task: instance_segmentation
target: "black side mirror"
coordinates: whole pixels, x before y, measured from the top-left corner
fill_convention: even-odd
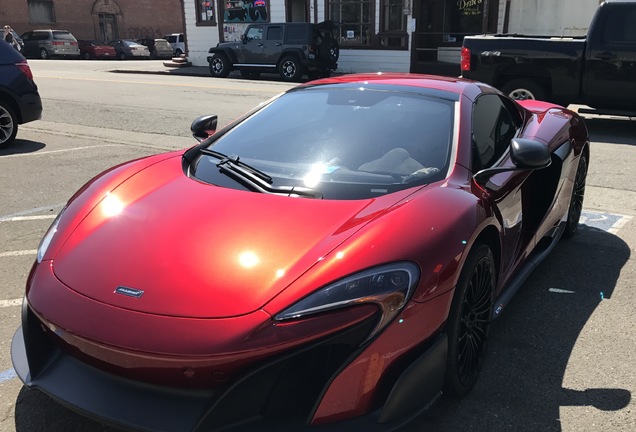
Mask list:
[[[515,166],[513,167],[495,167],[482,170],[475,174],[473,178],[481,186],[485,185],[489,178],[502,172],[522,170],[534,170],[546,168],[551,165],[551,155],[546,144],[530,139],[511,139],[510,150],[511,159]]]
[[[194,138],[201,142],[216,132],[217,124],[217,115],[205,115],[197,118],[192,122],[191,127],[191,131]]]

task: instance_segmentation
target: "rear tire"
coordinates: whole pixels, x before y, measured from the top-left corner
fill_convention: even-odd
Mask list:
[[[40,52],[40,58],[43,59],[49,59],[50,57],[48,52],[45,48],[41,48],[39,54]]]
[[[89,52],[85,52],[83,55],[83,59],[86,60],[90,60],[91,58],[90,54]]]
[[[0,148],[11,144],[14,140],[17,134],[18,128],[18,121],[16,115],[11,107],[5,102],[0,100]]]
[[[546,100],[547,96],[547,93],[543,87],[538,83],[530,79],[513,79],[504,85],[501,90],[504,94],[515,100]]]
[[[210,74],[214,77],[224,78],[228,76],[231,70],[228,58],[224,54],[220,53],[215,53],[211,59],[209,65]]]
[[[127,57],[125,53],[124,52],[120,52],[119,56],[117,57],[121,60],[126,60]]]
[[[285,56],[279,64],[279,73],[282,79],[288,82],[294,82],[300,80],[304,73],[303,67],[300,62],[296,57],[290,56]]]
[[[448,356],[443,393],[453,397],[463,396],[468,393],[476,382],[486,354],[489,331],[491,320],[496,278],[494,259],[490,248],[484,244],[473,247],[462,269],[449,314],[447,327],[448,339]]]
[[[574,183],[570,205],[568,211],[568,216],[563,236],[566,238],[572,238],[578,231],[579,220],[582,212],[583,202],[585,190],[586,178],[588,165],[585,153],[582,153],[578,165]]]

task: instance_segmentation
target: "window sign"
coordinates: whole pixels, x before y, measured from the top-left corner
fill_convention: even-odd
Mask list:
[[[268,10],[269,8],[269,0],[226,0],[224,8],[224,22],[229,23],[250,23],[269,22]]]
[[[197,0],[197,25],[216,25],[216,17],[214,4],[214,0]]]

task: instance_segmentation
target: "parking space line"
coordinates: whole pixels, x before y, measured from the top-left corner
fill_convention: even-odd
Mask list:
[[[0,218],[0,222],[6,222],[27,221],[38,220],[53,219],[57,216],[55,215],[38,215],[36,216],[21,216],[9,218]]]
[[[0,222],[7,221],[17,217],[24,216],[32,215],[35,213],[46,211],[51,211],[58,208],[62,208],[66,203],[56,203],[58,204],[53,204],[45,206],[39,207],[24,211],[18,212],[0,217]]]
[[[17,298],[19,299],[1,300],[0,301],[0,308],[10,307],[19,306],[22,304],[22,298]]]
[[[22,250],[18,251],[14,251],[4,252],[0,253],[0,258],[7,257],[22,256],[33,255],[37,254],[37,250]]]
[[[16,377],[17,376],[14,369],[10,369],[0,372],[0,384],[6,381],[8,381]]]
[[[23,153],[1,156],[0,159],[30,156],[38,156],[65,152],[82,150],[89,149],[103,149],[104,147],[108,147],[123,146],[123,144],[105,144],[107,145],[93,146],[88,146],[66,149],[54,150],[48,151],[28,153]]]
[[[614,224],[608,231],[613,234],[617,234],[617,232],[627,224],[632,218],[631,216],[626,216],[620,215],[623,217],[615,223]]]

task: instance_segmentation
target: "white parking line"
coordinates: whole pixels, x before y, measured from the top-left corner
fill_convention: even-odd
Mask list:
[[[19,299],[1,300],[0,301],[0,308],[9,307],[20,306],[22,303],[22,298],[17,298]]]
[[[37,254],[37,250],[23,250],[19,251],[14,251],[4,252],[0,253],[0,258],[5,257],[22,256],[33,255]]]
[[[48,215],[26,216],[20,216],[9,218],[0,218],[0,222],[10,222],[23,221],[40,220],[53,219],[57,216],[54,214],[52,215]]]
[[[89,149],[101,149],[105,147],[110,147],[121,146],[124,144],[106,144],[108,145],[92,146],[88,146],[66,149],[54,150],[48,151],[28,153],[22,153],[2,156],[2,159],[15,157],[36,156],[46,155],[51,154],[65,152],[82,150]]]
[[[52,211],[56,209],[61,209],[66,203],[58,203],[55,204],[39,207],[24,211],[2,216],[0,216],[0,222],[12,219],[13,218],[21,216],[26,216],[45,211]]]
[[[613,224],[611,228],[608,231],[613,234],[617,234],[617,232],[627,224],[632,218],[631,216],[619,215],[622,216],[620,220]]]

